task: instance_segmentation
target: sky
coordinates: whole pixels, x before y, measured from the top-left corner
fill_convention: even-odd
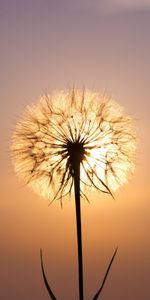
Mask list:
[[[104,93],[114,98],[136,122],[137,138],[137,164],[135,173],[127,184],[115,193],[115,201],[110,197],[94,192],[90,196],[90,203],[82,201],[83,248],[84,262],[84,279],[85,299],[90,300],[97,290],[111,256],[116,246],[119,246],[118,253],[102,295],[103,300],[134,300],[148,300],[150,293],[149,281],[150,271],[150,240],[149,236],[150,222],[149,214],[150,208],[150,176],[149,171],[150,159],[149,155],[150,151],[149,131],[150,127],[149,115],[150,111],[150,86],[149,82],[150,74],[150,0],[105,0],[100,1],[80,0],[54,0],[0,0],[0,105],[1,109],[0,128],[0,183],[1,187],[0,216],[0,235],[1,239],[0,254],[0,298],[4,300],[47,300],[48,296],[43,283],[40,267],[39,248],[43,249],[45,269],[52,288],[59,299],[78,299],[77,270],[77,255],[74,200],[64,199],[63,210],[58,201],[49,206],[49,201],[37,196],[17,178],[12,167],[10,149],[12,132],[19,117],[27,105],[37,101],[42,94],[48,91],[65,89],[74,86],[78,88],[87,88]]]

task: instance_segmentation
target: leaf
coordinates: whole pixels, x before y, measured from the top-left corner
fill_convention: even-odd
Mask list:
[[[49,295],[52,300],[57,300],[52,291],[47,280],[45,273],[43,264],[42,249],[40,249],[40,253],[41,265],[42,273],[45,285]]]
[[[103,280],[99,290],[98,291],[94,297],[93,300],[97,300],[99,296],[100,295],[105,283],[109,272],[111,267],[116,255],[118,248],[118,246],[115,250],[115,251],[111,259],[107,269]]]

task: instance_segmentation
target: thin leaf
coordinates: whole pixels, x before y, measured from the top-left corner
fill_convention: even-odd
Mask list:
[[[115,251],[112,257],[107,269],[103,280],[100,288],[94,297],[93,300],[97,300],[103,288],[107,278],[109,272],[111,267],[116,255],[118,248],[118,246],[115,250]]]
[[[40,255],[41,263],[42,273],[45,285],[49,295],[52,300],[57,300],[52,291],[47,280],[45,273],[43,264],[42,249],[40,249]]]

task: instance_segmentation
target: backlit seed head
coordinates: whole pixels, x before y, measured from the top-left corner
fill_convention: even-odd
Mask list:
[[[90,188],[95,188],[101,191],[109,194],[127,181],[129,174],[134,171],[135,165],[136,140],[132,118],[124,114],[123,109],[115,102],[106,98],[95,92],[79,90],[64,91],[56,92],[50,95],[44,95],[37,104],[27,108],[25,112],[17,124],[12,139],[12,160],[17,174],[30,186],[39,194],[45,197],[53,199],[60,199],[72,191],[74,176],[74,171],[77,165],[80,164],[80,177],[81,195],[86,197],[86,190]]]

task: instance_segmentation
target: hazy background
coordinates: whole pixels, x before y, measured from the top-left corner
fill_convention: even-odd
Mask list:
[[[39,256],[39,247],[43,248],[45,268],[51,286],[59,300],[78,300],[77,269],[77,256],[74,200],[64,200],[64,207],[62,211],[59,201],[48,207],[48,202],[33,194],[31,190],[16,178],[11,165],[9,149],[11,141],[11,135],[17,120],[27,104],[36,101],[45,91],[70,87],[85,87],[103,92],[115,98],[119,104],[124,106],[126,111],[137,119],[138,150],[137,169],[130,182],[116,193],[116,202],[107,196],[95,193],[91,194],[90,205],[84,200],[82,203],[83,239],[84,256],[85,300],[90,300],[97,290],[115,246],[119,245],[118,255],[114,263],[102,296],[102,300],[150,300],[150,285],[149,281],[150,273],[150,174],[149,170],[150,162],[149,120],[150,106],[150,0],[104,0],[100,1],[78,0],[0,0],[0,99],[1,107],[0,130],[0,183],[1,187],[0,214],[0,300],[44,300],[49,299],[42,280]]]

